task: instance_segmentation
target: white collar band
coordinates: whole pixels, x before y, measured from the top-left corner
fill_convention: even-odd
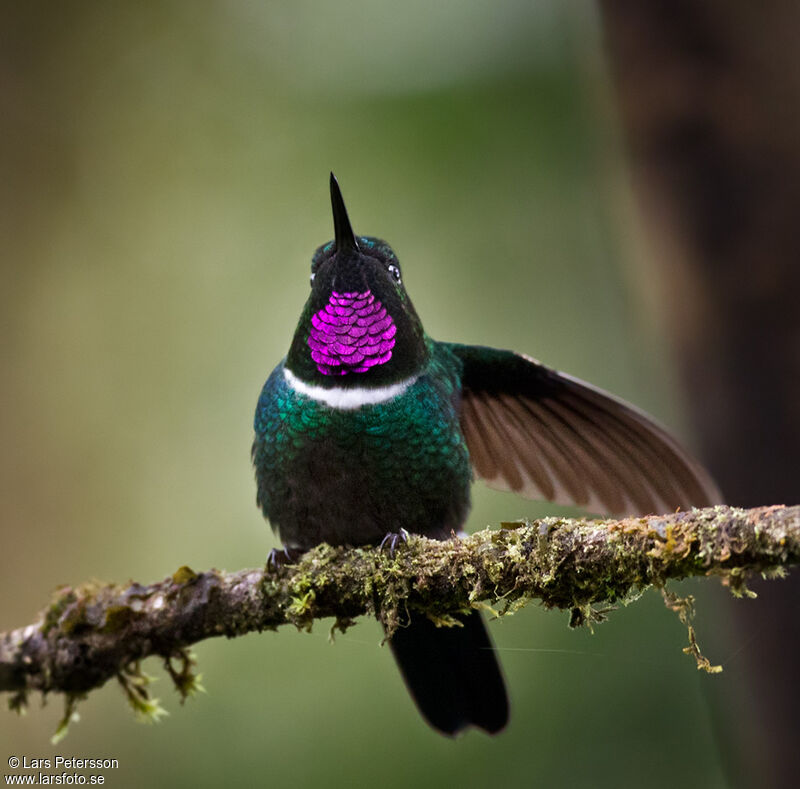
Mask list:
[[[328,388],[307,383],[301,380],[284,366],[284,377],[286,381],[293,390],[336,409],[343,410],[354,410],[366,405],[374,405],[388,401],[402,394],[416,381],[418,376],[413,376],[397,383],[386,386],[373,388],[357,387],[346,388],[342,387],[334,387]]]

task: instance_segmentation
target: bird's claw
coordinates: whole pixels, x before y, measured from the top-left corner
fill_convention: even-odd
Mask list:
[[[391,558],[394,558],[398,544],[401,543],[407,543],[410,535],[406,529],[402,528],[397,532],[391,532],[387,533],[381,542],[379,548],[379,550],[387,552]]]
[[[283,566],[295,564],[303,552],[297,549],[285,547],[283,548],[273,548],[268,555],[266,562],[267,569],[272,572],[278,572]]]

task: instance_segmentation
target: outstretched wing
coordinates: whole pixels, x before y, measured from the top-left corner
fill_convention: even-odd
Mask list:
[[[601,390],[516,353],[477,346],[447,345],[463,361],[461,423],[475,473],[492,487],[513,491],[527,497],[580,505],[594,512],[623,515],[672,512],[677,508],[699,507],[721,502],[720,492],[706,472],[665,429],[633,406]]]

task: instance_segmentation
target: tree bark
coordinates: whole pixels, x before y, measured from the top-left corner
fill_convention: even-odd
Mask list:
[[[600,0],[609,59],[641,213],[651,234],[647,257],[637,263],[653,262],[665,326],[673,341],[686,389],[693,434],[702,458],[730,503],[748,507],[764,501],[796,503],[800,498],[795,447],[800,439],[800,264],[800,73],[797,50],[800,4],[786,0],[751,3],[744,0]],[[797,748],[800,686],[796,681],[796,654],[800,646],[800,619],[796,616],[800,577],[782,585],[756,585],[760,598],[754,606],[735,606],[724,600],[722,616],[733,622],[738,641],[750,644],[740,658],[749,665],[750,686],[720,694],[715,703],[720,740],[726,742],[728,777],[733,786],[796,786],[800,760]]]
[[[461,539],[439,541],[413,536],[392,556],[378,548],[333,548],[324,544],[305,554],[294,565],[226,573],[214,570],[198,574],[183,566],[166,580],[150,585],[87,585],[61,588],[33,624],[0,635],[0,690],[14,693],[11,706],[22,707],[29,691],[65,693],[71,702],[117,676],[137,710],[152,713],[139,664],[147,656],[160,656],[183,696],[196,686],[192,660],[185,649],[198,641],[216,636],[234,637],[287,624],[309,630],[314,620],[331,616],[342,631],[363,613],[377,615],[390,635],[402,610],[428,616],[446,627],[454,614],[469,608],[500,604],[499,616],[532,600],[571,612],[572,626],[601,620],[615,602],[630,600],[650,585],[662,588],[667,602],[689,626],[690,647],[701,668],[715,670],[699,653],[689,621],[691,604],[664,590],[667,580],[717,574],[741,595],[747,573],[781,574],[783,568],[800,562],[800,507],[765,507],[748,510],[719,506],[701,510],[621,520],[557,519],[504,523],[499,530],[485,530]]]

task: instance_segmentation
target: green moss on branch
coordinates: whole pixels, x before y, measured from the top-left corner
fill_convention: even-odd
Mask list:
[[[685,513],[621,520],[549,519],[503,523],[498,530],[485,530],[465,538],[439,542],[414,536],[393,558],[375,548],[333,548],[324,544],[305,554],[297,564],[273,573],[262,568],[229,573],[212,570],[199,574],[184,566],[162,582],[145,586],[88,584],[60,589],[33,624],[0,635],[0,690],[12,693],[11,706],[21,708],[29,691],[64,693],[72,705],[75,699],[117,676],[139,713],[150,708],[139,661],[154,654],[165,660],[182,697],[199,688],[188,646],[214,636],[234,637],[287,624],[309,630],[315,619],[333,617],[342,631],[359,615],[376,614],[390,633],[396,625],[399,611],[406,608],[445,623],[454,612],[478,606],[498,605],[502,614],[536,599],[547,607],[569,610],[574,626],[600,617],[600,607],[629,599],[651,585],[664,589],[667,580],[714,574],[722,576],[736,594],[745,593],[747,573],[780,574],[783,569],[800,561],[800,507],[767,507],[745,510],[720,506]],[[667,595],[667,601],[689,622],[689,602]],[[690,652],[703,660],[690,627]]]

